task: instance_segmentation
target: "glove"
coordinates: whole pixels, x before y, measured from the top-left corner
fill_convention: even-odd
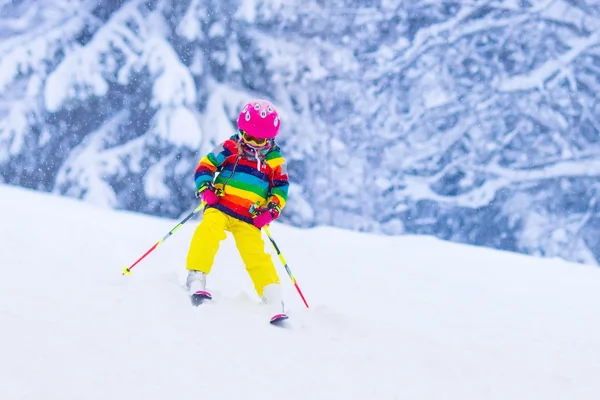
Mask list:
[[[214,186],[211,184],[207,184],[199,189],[196,193],[196,197],[197,197],[201,198],[203,202],[204,202],[208,205],[214,205],[218,203],[219,202],[219,198],[217,194],[215,192]]]
[[[269,210],[265,210],[253,218],[253,222],[254,226],[260,229],[265,226],[270,224],[274,219],[272,214]]]
[[[265,226],[268,225],[279,216],[280,208],[279,206],[272,202],[267,205],[266,208],[259,210],[256,215],[253,219],[254,226],[260,229]]]

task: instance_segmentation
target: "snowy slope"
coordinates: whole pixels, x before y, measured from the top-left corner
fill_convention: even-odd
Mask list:
[[[276,224],[271,228],[312,308],[304,310],[283,269],[279,267],[291,313],[290,330],[270,326],[261,311],[231,240],[224,243],[208,285],[215,295],[214,304],[192,309],[181,288],[187,246],[196,222],[190,222],[134,269],[131,276],[123,277],[120,272],[177,222],[92,207],[73,200],[2,186],[0,192],[0,398],[4,400],[29,399],[190,399],[597,399],[600,395],[600,320],[600,271],[590,267],[443,242],[429,237],[381,237],[326,228],[301,230]]]

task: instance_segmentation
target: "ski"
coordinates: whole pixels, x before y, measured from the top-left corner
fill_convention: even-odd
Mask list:
[[[289,318],[286,313],[281,313],[273,316],[270,320],[270,324],[278,326],[282,326],[285,320],[286,320]]]
[[[198,306],[204,302],[206,300],[212,300],[212,296],[209,292],[200,290],[202,291],[198,291],[191,295],[191,301],[193,306]]]
[[[199,290],[190,295],[190,298],[192,306],[197,307],[204,303],[207,300],[212,300],[212,295],[210,292],[203,290]],[[277,313],[270,318],[270,324],[274,326],[284,327],[286,326],[285,321],[289,319],[289,316],[285,313]]]

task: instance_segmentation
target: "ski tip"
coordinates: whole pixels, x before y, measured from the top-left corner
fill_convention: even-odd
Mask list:
[[[288,319],[289,317],[286,315],[288,314],[280,313],[282,314],[277,314],[272,317],[271,316],[270,323],[275,325],[284,321]]]
[[[211,293],[207,291],[199,290],[200,291],[196,291],[193,295],[202,297],[206,299],[212,299],[212,297]]]
[[[191,301],[193,306],[197,306],[201,304],[206,300],[212,300],[212,296],[209,292],[205,291],[197,291],[191,295]]]

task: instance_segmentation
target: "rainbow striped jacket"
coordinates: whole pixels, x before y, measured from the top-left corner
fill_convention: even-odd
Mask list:
[[[252,224],[251,206],[258,202],[262,208],[270,202],[276,203],[282,209],[286,206],[289,186],[286,163],[277,145],[273,146],[260,162],[248,158],[241,149],[233,137],[219,145],[201,159],[195,171],[195,182],[197,190],[207,183],[213,182],[216,188],[224,190],[219,202],[213,207],[231,216]]]

